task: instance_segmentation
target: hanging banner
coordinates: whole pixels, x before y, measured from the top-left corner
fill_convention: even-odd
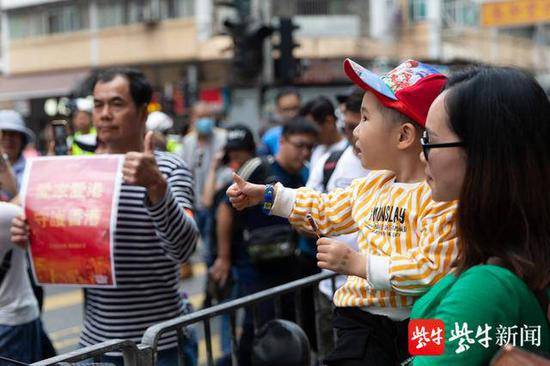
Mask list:
[[[114,233],[122,173],[123,155],[97,155],[79,157],[65,156],[28,159],[21,193],[23,206],[30,229],[30,253],[32,268],[37,283],[41,284],[74,285],[84,287],[115,287],[116,283],[114,267],[113,252]]]

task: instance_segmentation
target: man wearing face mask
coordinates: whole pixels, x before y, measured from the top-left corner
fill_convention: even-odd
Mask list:
[[[209,248],[210,230],[212,219],[211,211],[205,207],[202,201],[203,193],[211,162],[215,155],[222,150],[226,143],[226,130],[215,127],[212,108],[206,102],[199,102],[193,105],[190,124],[191,131],[183,138],[183,143],[181,153],[183,159],[191,169],[194,177],[195,217],[201,236],[203,244],[205,249]]]

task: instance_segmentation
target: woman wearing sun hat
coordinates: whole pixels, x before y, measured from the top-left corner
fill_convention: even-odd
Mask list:
[[[19,190],[26,162],[22,152],[28,144],[35,141],[35,135],[26,125],[21,115],[17,112],[13,110],[0,110],[0,148],[3,154],[7,154],[7,159],[11,166],[17,181],[17,187]]]

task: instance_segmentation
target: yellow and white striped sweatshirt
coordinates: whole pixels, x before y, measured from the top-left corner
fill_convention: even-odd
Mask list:
[[[322,194],[307,188],[289,189],[277,183],[275,200],[272,210],[273,214],[288,218],[293,225],[311,230],[305,215],[310,212],[324,236],[334,236],[358,231],[358,245],[362,254],[367,256],[367,280],[349,275],[345,285],[335,293],[334,304],[340,307],[361,307],[368,311],[398,319],[406,318],[416,298],[424,293],[436,282],[448,273],[458,251],[456,234],[456,202],[439,203],[432,200],[431,191],[426,182],[412,183],[396,183],[394,174],[388,171],[371,171],[365,178],[357,179],[347,188],[335,190],[327,194]]]

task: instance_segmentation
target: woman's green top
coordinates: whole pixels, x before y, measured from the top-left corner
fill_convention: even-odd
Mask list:
[[[445,325],[445,349],[443,355],[433,356],[416,356],[413,362],[414,366],[427,365],[487,365],[501,346],[506,343],[512,343],[529,351],[546,354],[550,353],[550,332],[547,318],[534,294],[520,278],[510,271],[502,267],[491,265],[478,265],[467,270],[457,277],[453,272],[445,277],[415,303],[411,313],[411,319],[441,319]],[[468,337],[458,337],[461,333],[467,333]],[[487,327],[491,327],[487,333],[483,334]],[[487,340],[486,334],[492,339]]]

